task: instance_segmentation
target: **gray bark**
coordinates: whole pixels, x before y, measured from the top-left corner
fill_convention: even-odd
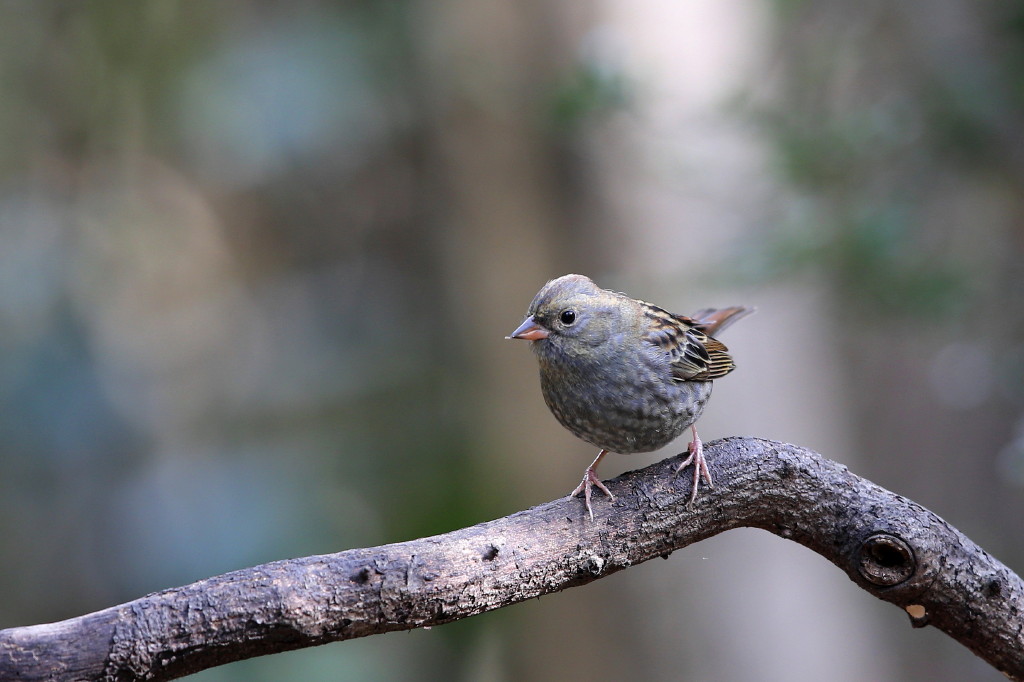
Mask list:
[[[167,680],[240,659],[380,633],[441,624],[593,581],[735,527],[758,527],[804,545],[830,560],[867,592],[907,610],[913,627],[937,626],[1012,679],[1024,679],[1024,582],[1013,572],[935,514],[848,471],[846,467],[798,446],[751,438],[727,438],[705,446],[716,487],[702,490],[693,511],[687,509],[689,471],[674,477],[675,457],[607,482],[617,500],[594,499],[595,522],[587,518],[580,499],[560,499],[506,517],[442,535],[394,544],[268,563],[159,592],[105,610],[56,623],[0,630],[0,680]]]

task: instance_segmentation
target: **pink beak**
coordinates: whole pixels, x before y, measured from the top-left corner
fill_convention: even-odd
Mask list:
[[[547,339],[550,333],[534,321],[533,316],[528,316],[523,322],[507,339],[518,339],[532,341]]]

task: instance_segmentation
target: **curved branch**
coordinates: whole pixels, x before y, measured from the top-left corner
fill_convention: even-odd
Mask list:
[[[39,680],[168,680],[235,660],[380,633],[441,624],[586,583],[738,526],[757,527],[803,544],[833,562],[865,590],[908,611],[913,626],[937,626],[1010,677],[1024,679],[1024,584],[1018,576],[928,509],[851,474],[846,467],[797,446],[751,438],[728,438],[705,446],[717,488],[703,492],[693,512],[686,508],[688,492],[684,479],[673,476],[674,460],[667,460],[608,482],[617,502],[595,504],[596,522],[589,521],[579,500],[562,499],[462,530],[408,542],[269,563],[158,592],[118,606],[62,622],[0,630],[0,679]]]

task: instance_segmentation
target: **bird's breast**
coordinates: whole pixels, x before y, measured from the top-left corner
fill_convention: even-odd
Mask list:
[[[643,361],[629,362],[620,357],[614,362],[568,364],[541,360],[541,386],[546,404],[560,423],[578,437],[598,447],[621,453],[647,452],[667,445],[698,419],[711,392],[711,382],[673,382],[668,369]]]

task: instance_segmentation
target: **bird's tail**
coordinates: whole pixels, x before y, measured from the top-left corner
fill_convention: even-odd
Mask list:
[[[700,329],[710,336],[715,336],[729,326],[740,319],[755,312],[757,308],[745,306],[735,306],[721,309],[707,308],[698,311],[690,316]]]

